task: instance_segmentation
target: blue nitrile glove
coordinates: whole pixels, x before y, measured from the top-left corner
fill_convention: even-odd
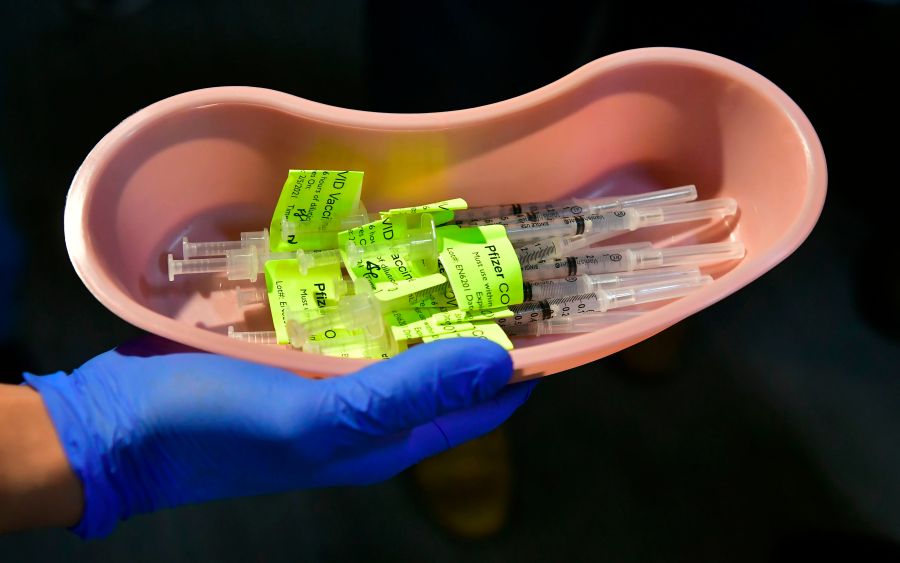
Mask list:
[[[498,345],[482,340],[463,338],[417,346],[391,360],[383,361],[351,375],[319,381],[305,379],[285,371],[220,356],[196,352],[159,355],[159,340],[142,341],[99,355],[69,375],[26,376],[27,383],[41,393],[74,470],[84,485],[85,507],[82,519],[73,531],[86,538],[108,534],[122,518],[163,508],[216,499],[315,487],[367,484],[383,480],[430,456],[491,431],[510,416],[529,396],[533,383],[506,386],[513,372],[509,355]]]

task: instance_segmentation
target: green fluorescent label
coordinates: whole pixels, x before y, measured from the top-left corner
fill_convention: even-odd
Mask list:
[[[311,250],[335,248],[337,244],[336,232],[340,230],[341,221],[357,208],[362,188],[363,172],[355,171],[309,170],[290,170],[277,203],[270,226],[270,249],[274,252],[282,252],[300,249]],[[297,233],[287,237],[282,236],[282,220],[297,224]]]
[[[466,337],[471,338],[479,338],[495,342],[507,350],[513,350],[513,344],[500,326],[493,322],[484,322],[480,323],[474,323],[474,327],[471,329],[425,336],[422,338],[423,342],[430,342],[441,339]]]
[[[440,255],[440,260],[457,300],[459,308],[466,311],[498,309],[523,302],[524,298],[521,267],[514,249],[506,236],[506,230],[501,224],[491,226],[469,227],[446,226],[440,228],[443,249]]]
[[[335,281],[341,279],[340,265],[334,264],[310,269],[305,277],[301,274],[294,259],[268,261],[265,265],[265,276],[270,307],[278,344],[290,344],[286,328],[286,315],[289,310],[315,311],[327,306],[335,305],[338,299],[335,289]]]

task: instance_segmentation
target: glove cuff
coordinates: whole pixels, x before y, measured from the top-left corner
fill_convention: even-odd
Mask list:
[[[120,505],[107,472],[108,463],[104,441],[94,430],[105,422],[93,420],[92,409],[85,407],[93,402],[91,397],[84,393],[84,384],[77,371],[70,375],[60,372],[44,376],[38,376],[28,373],[23,374],[27,385],[39,392],[50,416],[72,468],[82,483],[84,499],[84,509],[80,522],[70,529],[84,539],[107,536],[114,529],[120,518]]]

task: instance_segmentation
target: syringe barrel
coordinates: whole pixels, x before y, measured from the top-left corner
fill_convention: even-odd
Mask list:
[[[577,237],[582,234],[591,239],[591,244],[634,229],[638,227],[641,216],[636,212],[639,208],[629,208],[586,215],[542,220],[533,222],[505,225],[508,238],[513,244],[566,237]]]
[[[534,281],[585,274],[599,274],[630,271],[632,267],[632,251],[625,249],[609,251],[570,257],[548,261],[522,265],[523,278],[527,281]]]
[[[553,237],[516,245],[514,249],[521,265],[533,264],[538,262],[556,259],[566,256],[576,255],[592,245],[609,237],[602,233],[589,232],[585,234],[568,237]],[[629,246],[643,245],[650,246],[650,243],[635,243]],[[620,245],[620,247],[627,247],[630,245]]]
[[[554,298],[541,301],[533,301],[511,306],[510,309],[514,316],[497,319],[497,323],[501,326],[516,325],[541,321],[555,317],[591,312],[606,311],[605,296],[601,291],[577,295]]]
[[[523,268],[527,265],[548,261],[553,259],[562,253],[562,243],[567,237],[552,237],[550,238],[515,245],[514,249],[520,264]]]
[[[612,211],[608,211],[591,215],[586,218],[588,224],[585,231],[594,241],[600,241],[634,229],[638,227],[639,216],[637,212],[639,208],[628,208]]]
[[[505,317],[497,319],[497,324],[504,328],[512,326],[537,322],[552,317],[552,312],[549,308],[544,306],[546,302],[531,301],[512,306],[510,308],[514,315],[510,317]]]
[[[692,201],[698,196],[694,185],[687,185],[672,188],[636,194],[589,199],[585,198],[570,198],[549,202],[541,202],[526,204],[513,204],[475,208],[455,212],[454,220],[458,224],[465,224],[471,226],[482,226],[494,224],[510,225],[550,219],[592,214],[631,207],[654,206]]]
[[[548,239],[558,237],[568,237],[583,234],[586,228],[586,222],[582,216],[571,217],[548,219],[522,223],[517,223],[504,225],[506,229],[508,239],[514,244],[537,240]]]

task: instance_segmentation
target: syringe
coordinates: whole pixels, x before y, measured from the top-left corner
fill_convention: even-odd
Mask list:
[[[603,274],[617,272],[626,272],[672,266],[700,266],[742,258],[746,252],[742,242],[734,242],[713,243],[655,249],[648,243],[634,243],[617,247],[609,247],[585,250],[583,254],[560,259],[544,261],[522,265],[523,280],[535,281],[586,274]]]
[[[295,259],[301,274],[306,275],[310,268],[341,263],[343,258],[338,250],[305,251],[301,249],[293,252],[270,253],[268,249],[268,235],[264,230],[265,244],[237,241],[227,241],[204,243],[191,243],[184,239],[183,248],[188,256],[196,256],[201,253],[225,255],[205,258],[175,259],[172,254],[168,254],[168,266],[169,280],[174,281],[175,275],[225,272],[229,280],[249,280],[255,282],[268,260]],[[419,262],[423,267],[423,271],[437,272],[438,242],[434,220],[430,213],[407,215],[398,220],[406,221],[402,236],[388,242],[371,244],[357,244],[351,241],[345,250],[351,264],[386,251],[399,252],[410,260]]]
[[[297,254],[293,252],[276,253],[262,252],[258,251],[256,246],[253,245],[225,251],[225,256],[205,258],[198,258],[179,260],[174,258],[172,254],[168,254],[168,273],[169,281],[174,281],[175,276],[187,274],[226,273],[228,280],[248,280],[254,283],[262,272],[266,261],[284,259],[297,259]]]
[[[240,248],[227,250],[224,256],[179,260],[169,253],[167,259],[169,280],[173,282],[176,275],[191,274],[226,273],[228,280],[247,280],[255,282],[264,269],[266,262],[274,260],[295,260],[301,274],[306,275],[310,267],[342,263],[338,250],[311,251],[277,252],[259,251],[255,245]]]
[[[524,301],[539,301],[547,299],[590,293],[598,289],[607,289],[615,287],[632,286],[665,281],[689,280],[699,278],[701,274],[699,268],[694,267],[682,267],[660,268],[635,272],[599,274],[595,275],[583,274],[562,278],[523,283]]]
[[[597,312],[604,312],[614,309],[681,297],[699,288],[712,282],[711,276],[702,276],[694,279],[665,281],[640,285],[596,290],[586,294],[530,302],[511,306],[514,316],[496,320],[500,326],[517,325],[545,320],[551,318]]]
[[[721,198],[709,200],[677,204],[669,206],[629,208],[585,216],[577,216],[525,223],[506,225],[507,236],[513,244],[534,241],[540,241],[533,245],[523,245],[517,249],[520,259],[528,263],[553,257],[549,255],[565,250],[556,248],[563,245],[563,238],[584,235],[590,238],[590,244],[627,232],[645,227],[722,218],[737,212],[737,204],[733,198]]]
[[[251,246],[256,247],[259,253],[268,253],[270,240],[268,228],[258,231],[242,232],[239,240],[191,242],[185,235],[182,240],[183,259],[187,259],[208,257],[223,256],[229,251],[242,249]],[[336,233],[343,230],[354,228],[369,222],[368,212],[360,201],[357,208],[348,216],[341,220],[340,227],[332,232]],[[283,220],[282,225],[282,238],[308,232],[320,232],[324,230],[303,229],[300,223]]]
[[[454,211],[454,222],[459,225],[472,226],[481,226],[493,224],[507,224],[531,222],[559,218],[589,215],[631,207],[658,206],[693,201],[698,197],[694,184],[679,187],[636,194],[595,199],[572,198],[557,201],[525,204],[511,204],[471,208],[466,210]]]
[[[540,336],[590,332],[620,323],[640,316],[642,312],[620,311],[611,311],[603,313],[591,313],[551,318],[545,320],[517,325],[503,326],[504,330],[508,336]]]

